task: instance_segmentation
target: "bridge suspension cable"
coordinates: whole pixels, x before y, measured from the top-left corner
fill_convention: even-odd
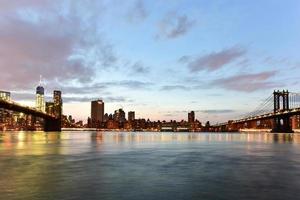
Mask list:
[[[252,111],[244,115],[240,116],[241,119],[244,119],[249,117],[258,116],[264,114],[269,113],[273,111],[273,95],[271,95],[267,98]]]
[[[246,119],[246,118],[258,116],[274,112],[274,98],[273,94],[267,98],[252,111],[246,114],[239,117],[239,119]],[[293,109],[300,108],[300,93],[289,92],[289,109]],[[281,97],[280,99],[280,105],[284,104],[283,103],[283,99]]]
[[[290,92],[289,95],[289,99],[290,109],[299,108],[300,106],[300,93],[298,93]]]

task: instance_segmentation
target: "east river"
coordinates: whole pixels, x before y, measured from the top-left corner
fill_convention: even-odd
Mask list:
[[[269,199],[273,200],[280,199],[300,199],[300,134],[240,133],[151,133],[75,132],[50,133],[38,132],[5,132],[0,134],[0,199],[7,200],[74,200],[104,200],[109,199],[124,200],[158,200],[195,199],[214,200]]]

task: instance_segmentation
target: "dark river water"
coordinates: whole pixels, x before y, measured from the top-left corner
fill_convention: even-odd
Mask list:
[[[39,199],[56,200],[91,200],[95,199],[104,200],[109,199],[144,200],[209,199],[213,200],[224,199],[228,200],[251,199],[285,199],[289,200],[300,199],[300,135],[296,134],[244,133],[213,134],[209,133],[144,133],[78,132],[46,133],[40,132],[17,132],[13,133],[0,133],[0,200],[35,200]]]

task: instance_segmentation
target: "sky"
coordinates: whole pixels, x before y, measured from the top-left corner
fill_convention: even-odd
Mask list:
[[[105,103],[105,112],[112,113],[118,108],[122,108],[127,112],[132,110],[136,112],[136,117],[154,120],[186,120],[188,111],[194,110],[198,119],[204,122],[208,120],[215,123],[237,118],[242,115],[253,110],[276,89],[287,89],[294,92],[300,92],[300,19],[300,1],[296,0],[255,0],[251,1],[229,0],[76,0],[0,0],[0,90],[11,91],[13,100],[25,104],[34,105],[36,87],[42,74],[47,100],[51,100],[52,90],[57,89],[63,92],[64,114],[71,115],[77,119],[86,120],[90,113],[90,100],[103,99]]]

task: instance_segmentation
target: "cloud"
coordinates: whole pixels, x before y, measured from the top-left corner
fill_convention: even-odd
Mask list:
[[[180,90],[188,90],[192,89],[188,87],[183,85],[164,85],[166,86],[162,86],[161,89],[163,91]]]
[[[102,98],[108,101],[114,102],[129,101],[125,97],[121,97],[115,96],[110,91],[112,87],[117,87],[128,88],[132,90],[136,90],[148,88],[153,84],[149,82],[145,82],[133,80],[120,80],[122,81],[99,82],[89,84],[75,85],[77,86],[71,85],[66,85],[54,83],[48,83],[49,86],[45,86],[45,96],[48,100],[52,98],[53,90],[62,90],[62,95],[64,102],[77,101],[83,102],[92,100],[101,97],[97,94],[101,94]],[[30,90],[22,91],[12,91],[12,99],[16,101],[23,100],[28,100],[35,101],[35,91],[31,87]]]
[[[249,66],[251,62],[250,61],[248,58],[245,58],[243,59],[237,63],[238,66],[247,67]]]
[[[109,90],[108,86],[103,83],[96,83],[92,84],[88,84],[73,86],[69,86],[59,85],[55,87],[52,87],[46,89],[50,91],[59,88],[63,93],[64,94],[78,94],[82,95],[99,93],[104,94],[109,94],[111,93],[106,90]]]
[[[167,14],[166,14],[162,20],[160,21],[158,26],[159,28],[159,32],[156,37],[159,38],[165,38],[172,39],[177,38],[186,34],[187,33],[193,28],[196,23],[196,21],[191,19],[186,15],[185,14],[181,15],[175,12],[171,12]]]
[[[17,101],[24,100],[29,101],[27,100],[31,101],[35,101],[35,93],[33,92],[13,92],[12,91],[11,96],[12,101]]]
[[[128,12],[127,17],[129,21],[130,22],[134,22],[134,23],[142,21],[147,18],[148,14],[148,13],[145,7],[144,2],[143,0],[136,0],[132,7],[133,8],[130,8]]]
[[[39,75],[43,75],[48,81],[55,81],[63,83],[68,81],[73,82],[86,83],[91,81],[95,75],[95,71],[111,67],[115,63],[117,59],[114,53],[112,45],[104,39],[103,35],[95,31],[100,16],[95,17],[94,21],[88,16],[78,17],[76,13],[80,3],[71,3],[72,5],[65,7],[67,14],[63,14],[57,7],[57,10],[47,9],[40,10],[40,6],[33,7],[37,1],[31,1],[32,5],[30,12],[36,16],[34,21],[29,16],[19,14],[23,4],[14,2],[9,8],[18,8],[18,11],[13,9],[11,14],[7,15],[0,13],[0,63],[1,77],[0,84],[3,88],[10,89],[28,89],[37,84]]]
[[[107,92],[112,88],[110,87],[123,87],[133,89],[138,89],[147,88],[152,85],[154,83],[135,80],[114,80],[116,81],[97,82],[89,84],[85,84],[77,86],[71,86],[57,85],[56,87],[52,87],[49,89],[54,89],[59,88],[66,93],[71,94],[86,94],[98,92],[109,94],[111,92]]]
[[[178,60],[179,63],[184,63],[184,64],[190,61],[191,57],[190,59],[190,56],[185,56],[187,55],[180,57]]]
[[[19,8],[39,7],[42,7],[46,5],[51,1],[49,0],[42,0],[44,1],[36,0],[28,0],[24,1],[12,0],[1,0],[0,3],[0,12],[8,12],[13,11]]]
[[[118,102],[132,102],[121,96],[111,96],[95,97],[81,97],[75,96],[71,96],[69,97],[63,97],[63,101],[64,103],[77,102],[89,102],[97,99],[101,99],[105,102],[107,103]]]
[[[96,99],[102,99],[107,102],[132,102],[132,100],[130,100],[122,96],[114,96],[102,94],[102,96],[96,96],[85,94],[82,95],[84,96],[78,96],[78,94],[72,95],[64,93],[63,92],[62,97],[64,103],[77,102],[89,102]],[[17,102],[20,101],[35,101],[35,93],[30,91],[25,91],[27,92],[12,92],[12,100]],[[45,101],[53,101],[53,97],[52,94],[45,94]]]
[[[285,57],[276,57],[268,56],[264,58],[263,58],[262,62],[267,65],[272,67],[273,68],[275,67],[280,68],[284,67],[286,69],[288,68],[292,70],[299,69],[300,63],[299,61],[292,60],[291,58]]]
[[[140,61],[138,61],[134,63],[131,67],[135,75],[136,74],[146,74],[150,72],[150,71],[149,67],[144,66],[144,64]]]
[[[218,109],[220,110],[216,109],[210,109],[208,110],[202,110],[198,111],[206,114],[227,114],[232,113],[237,111],[230,109]]]
[[[233,46],[233,47],[225,49],[221,51],[217,52],[213,52],[209,54],[201,56],[191,61],[187,65],[191,72],[196,72],[204,70],[209,71],[215,71],[222,68],[222,67],[235,61],[240,58],[241,58],[245,55],[247,51],[243,48],[237,46]]]
[[[275,82],[270,81],[270,79],[276,75],[278,71],[267,71],[265,72],[256,73],[248,74],[236,75],[225,78],[216,79],[210,83],[211,86],[215,86],[229,90],[245,92],[252,92],[260,90],[271,89],[273,89],[277,87],[281,87],[282,85]]]
[[[237,74],[233,75],[223,78],[212,79],[205,81],[189,77],[185,79],[187,81],[191,84],[187,85],[183,84],[166,85],[161,87],[161,91],[183,90],[184,91],[196,90],[211,89],[215,88],[241,92],[253,92],[261,90],[272,89],[285,86],[282,82],[278,83],[271,79],[277,76],[278,71],[266,71],[264,72],[244,74]],[[222,94],[211,93],[213,94],[206,94],[209,96],[222,96]]]
[[[106,82],[104,83],[108,86],[117,86],[124,87],[132,89],[143,89],[147,88],[152,85],[153,85],[153,83],[140,81],[132,80],[121,80],[123,81],[118,81]]]
[[[119,81],[97,82],[90,84],[85,84],[78,86],[66,86],[60,85],[62,86],[57,86],[56,88],[60,88],[60,90],[62,90],[64,94],[90,94],[99,93],[108,95],[112,93],[108,91],[113,87],[120,87],[133,89],[143,89],[147,88],[151,85],[154,85],[152,84],[153,83],[134,80],[121,80]],[[50,88],[55,89],[55,87]]]

